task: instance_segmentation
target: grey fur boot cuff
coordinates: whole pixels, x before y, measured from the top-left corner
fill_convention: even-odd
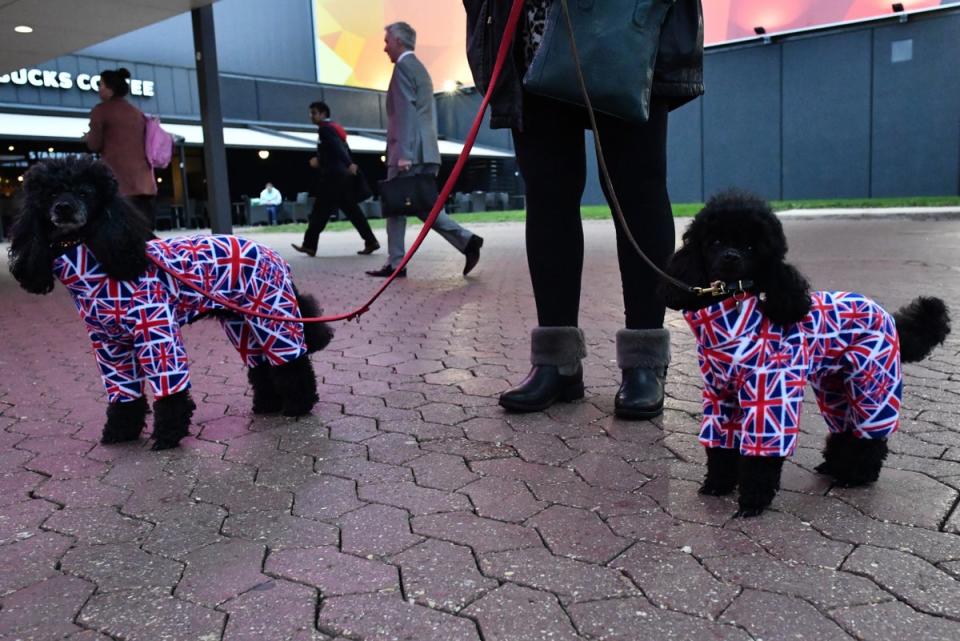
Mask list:
[[[616,337],[617,362],[620,369],[647,368],[655,368],[666,367],[671,361],[669,330],[663,328],[659,329],[639,330],[622,329],[617,332]]]
[[[580,328],[571,326],[563,327],[538,327],[533,329],[531,333],[531,364],[536,365],[551,365],[563,368],[570,367],[576,368],[586,355],[586,347],[583,333]]]

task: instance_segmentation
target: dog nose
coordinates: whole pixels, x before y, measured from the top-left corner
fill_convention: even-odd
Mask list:
[[[721,254],[721,260],[726,263],[731,263],[739,261],[741,258],[740,253],[732,249],[728,249]]]
[[[60,201],[55,203],[52,208],[54,214],[58,216],[67,216],[73,213],[74,209],[72,203]]]

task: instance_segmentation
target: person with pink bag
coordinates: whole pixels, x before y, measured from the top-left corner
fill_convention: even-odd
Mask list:
[[[89,150],[98,153],[116,176],[120,194],[128,199],[149,221],[152,230],[155,226],[155,213],[157,185],[152,166],[148,160],[145,140],[147,123],[143,112],[123,98],[128,94],[130,73],[125,67],[101,72],[98,92],[102,101],[90,112],[90,128],[83,138]]]

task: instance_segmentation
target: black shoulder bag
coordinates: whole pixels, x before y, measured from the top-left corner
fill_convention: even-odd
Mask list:
[[[650,98],[662,24],[676,0],[568,0],[571,19],[588,91],[595,110],[632,122],[645,122],[649,117]],[[530,92],[566,102],[584,106],[582,95],[576,81],[576,72],[561,0],[553,0],[548,13],[543,38],[523,80],[524,86]]]

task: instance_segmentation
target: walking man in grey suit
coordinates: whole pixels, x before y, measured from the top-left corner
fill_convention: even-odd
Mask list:
[[[414,55],[416,31],[404,21],[385,26],[385,51],[395,65],[386,96],[387,124],[387,180],[392,179],[401,174],[438,174],[441,161],[437,139],[435,106],[432,81],[425,67]],[[468,274],[477,264],[483,239],[459,225],[446,212],[441,211],[432,228],[466,256],[463,274]],[[387,217],[388,261],[381,269],[365,272],[371,276],[384,277],[390,275],[399,265],[405,252],[405,216]],[[428,212],[417,215],[424,221]],[[406,276],[405,268],[398,276]]]

